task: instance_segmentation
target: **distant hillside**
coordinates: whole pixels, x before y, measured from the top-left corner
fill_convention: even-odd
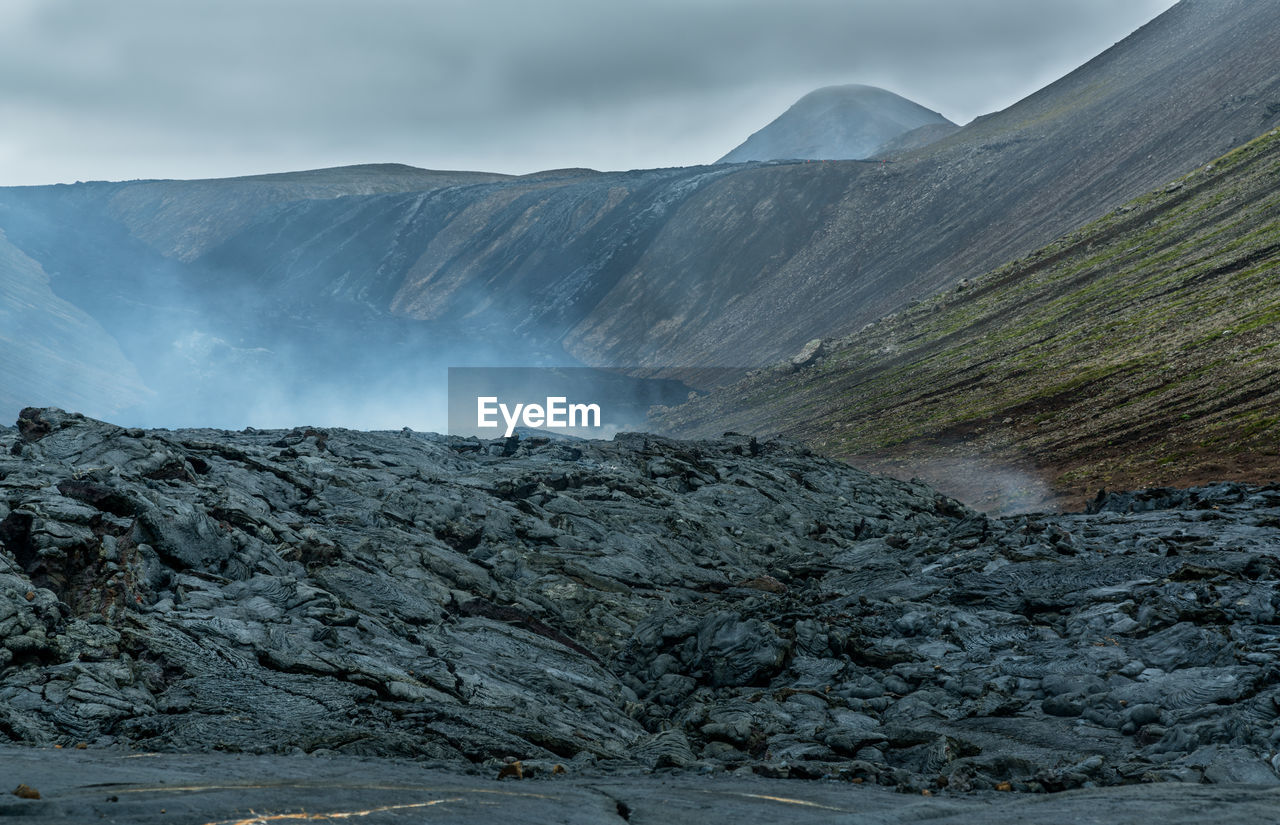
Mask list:
[[[658,420],[662,429],[683,434],[778,431],[871,469],[932,480],[980,505],[1080,503],[1101,488],[1120,489],[1224,480],[1280,481],[1280,135],[1274,131],[1028,256],[822,348],[828,353],[806,368],[765,370],[730,388],[675,409]]]
[[[955,126],[942,115],[891,92],[872,86],[852,84],[821,88],[804,96],[780,116],[723,157],[717,163],[798,159],[863,159],[873,155],[885,144],[907,133],[926,126]]]

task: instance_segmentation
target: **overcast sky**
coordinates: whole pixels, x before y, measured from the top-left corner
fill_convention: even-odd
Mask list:
[[[1006,106],[1090,59],[1172,5],[1170,0],[529,0],[0,0],[0,185],[105,179],[213,177],[392,160],[429,168],[519,173],[570,166],[625,169],[706,163],[719,158],[814,87],[855,82],[884,86],[962,123]]]

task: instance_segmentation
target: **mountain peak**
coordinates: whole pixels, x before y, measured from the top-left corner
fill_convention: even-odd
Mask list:
[[[910,131],[929,125],[954,125],[942,115],[892,92],[873,86],[858,84],[822,87],[803,96],[785,112],[717,162],[722,163],[793,159],[862,159],[872,156],[884,144]]]

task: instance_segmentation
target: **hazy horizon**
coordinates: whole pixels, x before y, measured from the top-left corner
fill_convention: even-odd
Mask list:
[[[786,5],[718,0],[625,7],[564,0],[532,7],[507,0],[462,8],[397,0],[356,3],[285,0],[171,3],[149,0],[107,5],[81,0],[15,0],[0,7],[0,106],[8,128],[0,138],[0,186],[99,180],[226,177],[370,163],[521,174],[566,166],[614,170],[712,163],[814,88],[853,82],[881,86],[961,123],[1006,107],[1078,67],[1168,8],[1174,0],[1054,0],[1033,4],[1012,0],[907,0],[843,3],[809,0]]]

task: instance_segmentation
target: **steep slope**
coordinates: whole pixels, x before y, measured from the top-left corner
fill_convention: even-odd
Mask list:
[[[0,409],[17,409],[33,401],[46,403],[56,399],[108,413],[141,403],[149,394],[137,373],[110,335],[88,314],[52,293],[48,277],[38,264],[9,243],[0,230],[0,353]]]
[[[960,130],[961,127],[949,122],[928,124],[903,133],[878,147],[873,158],[880,159],[888,159],[902,154],[911,150],[918,149],[938,141]]]
[[[1280,186],[1280,130],[1274,130],[1184,178],[1134,201],[1040,251],[825,347],[827,355],[796,373],[787,368],[764,371],[735,386],[676,409],[659,420],[665,428],[682,433],[781,432],[868,467],[937,481],[945,489],[984,505],[1007,503],[1021,494],[1029,506],[1056,500],[1078,505],[1101,487],[1123,488],[1227,479],[1266,481],[1280,477]]]
[[[928,126],[955,126],[942,115],[889,91],[871,86],[851,84],[821,88],[805,95],[785,112],[716,162],[721,163],[797,159],[863,159],[875,154],[881,147],[906,133]]]

